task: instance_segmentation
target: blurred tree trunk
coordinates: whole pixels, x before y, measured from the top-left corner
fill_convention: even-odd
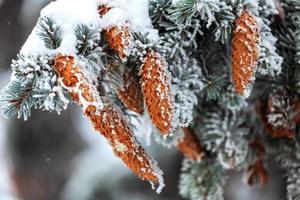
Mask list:
[[[59,117],[56,113],[52,114],[40,111],[33,113],[32,117],[26,122],[19,120],[9,120],[8,133],[9,151],[11,154],[12,167],[11,172],[14,186],[20,198],[32,200],[59,200],[62,190],[71,170],[71,162],[73,158],[85,145],[82,139],[76,130],[71,120],[72,111],[68,111]],[[0,44],[2,48],[0,50],[0,71],[7,70],[13,57],[14,59],[25,40],[32,28],[25,27],[21,24],[21,14],[22,4],[26,0],[4,0],[0,7]],[[29,24],[33,27],[39,14],[37,12],[34,18]]]

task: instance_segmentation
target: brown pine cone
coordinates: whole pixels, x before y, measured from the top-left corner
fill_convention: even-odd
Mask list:
[[[286,92],[275,92],[277,93],[270,94],[266,103],[260,102],[258,105],[257,111],[259,114],[262,122],[266,130],[275,138],[294,138],[296,134],[295,129],[296,125],[300,120],[300,102],[297,98],[293,98],[289,96]]]
[[[104,32],[105,37],[111,49],[113,49],[119,56],[122,60],[126,60],[127,55],[130,44],[131,36],[128,24],[123,26],[119,27],[116,26],[106,29]],[[101,17],[103,17],[106,13],[110,11],[111,7],[105,5],[101,5],[100,7],[99,5],[98,11]]]
[[[258,137],[257,139],[256,137],[255,141],[250,144],[251,147],[256,149],[258,152],[257,160],[253,164],[248,167],[245,178],[246,178],[246,183],[249,185],[253,185],[258,181],[261,187],[262,187],[267,183],[268,177],[268,173],[265,168],[264,165],[263,161],[265,156],[265,148],[263,144]]]
[[[61,83],[65,89],[69,92],[75,102],[81,105],[85,114],[90,120],[96,130],[104,136],[108,140],[116,155],[121,158],[126,165],[143,180],[147,180],[153,183],[162,183],[161,170],[157,167],[156,162],[147,155],[144,149],[136,140],[125,118],[112,103],[107,98],[98,96],[96,88],[91,84],[82,71],[75,62],[75,58],[71,56],[57,55],[55,62],[54,68],[61,79]]]
[[[265,186],[266,182],[267,184],[268,177],[268,173],[265,168],[262,160],[259,160],[252,165],[248,167],[246,178],[246,183],[249,185],[253,185],[258,181],[261,187]]]
[[[144,112],[144,103],[143,96],[139,82],[135,72],[133,69],[125,69],[125,71],[123,75],[123,87],[118,89],[117,93],[119,98],[122,102],[126,108],[139,114],[143,114]]]
[[[178,142],[177,147],[180,152],[186,157],[192,160],[199,161],[200,161],[203,159],[204,155],[204,153],[200,145],[200,143],[196,135],[188,128],[183,128],[182,130],[184,134],[184,136],[181,141]]]
[[[174,111],[171,91],[170,84],[170,77],[168,73],[166,61],[161,57],[159,53],[153,51],[153,50],[149,50],[145,57],[142,65],[140,71],[142,89],[144,96],[146,106],[153,123],[161,133],[166,135],[170,133],[172,129],[172,123]]]
[[[235,87],[238,94],[243,95],[247,95],[246,92],[247,88],[249,87],[254,76],[255,70],[257,65],[258,55],[259,29],[255,17],[247,11],[243,11],[240,17],[237,18],[235,22],[235,28],[233,32],[232,51],[232,75]]]

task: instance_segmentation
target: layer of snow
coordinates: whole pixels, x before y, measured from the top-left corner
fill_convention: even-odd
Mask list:
[[[62,43],[60,47],[57,51],[64,54],[74,55],[75,53],[76,38],[74,32],[75,28],[79,25],[84,24],[99,28],[99,31],[110,26],[121,26],[128,22],[131,28],[135,32],[140,32],[144,34],[149,33],[148,37],[152,40],[158,40],[158,34],[156,30],[154,30],[151,24],[151,20],[148,14],[148,0],[138,0],[140,1],[132,0],[56,0],[58,1],[52,2],[41,11],[41,17],[49,17],[62,29]],[[43,42],[37,34],[37,27],[35,27],[21,50],[21,53],[26,56],[33,55],[42,55],[51,53],[53,52],[46,48]],[[108,5],[113,8],[102,18],[98,15],[98,5]]]
[[[133,117],[129,119],[135,128],[134,127],[134,131],[133,129],[135,135],[139,141],[140,142],[145,145],[150,146],[151,144],[151,137],[153,129],[151,122],[148,116],[145,115],[138,118],[138,119]]]

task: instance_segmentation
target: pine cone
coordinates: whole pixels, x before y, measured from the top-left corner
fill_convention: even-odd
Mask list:
[[[170,86],[170,78],[167,69],[167,64],[165,60],[157,53],[152,50],[149,50],[144,60],[140,70],[141,83],[147,109],[154,125],[155,125],[162,134],[169,134],[172,129],[172,122],[174,109],[173,108],[172,96]]]
[[[137,78],[134,69],[130,69],[132,70],[126,69],[123,75],[123,87],[121,88],[117,91],[119,99],[121,100],[125,107],[126,107],[130,110],[135,112],[139,114],[143,114],[144,110],[144,104],[143,95],[141,89],[141,88],[138,82],[138,78]]]
[[[80,68],[76,65],[74,57],[59,55],[56,58],[54,67],[61,79],[61,83],[70,94],[75,102],[82,106],[85,114],[91,121],[95,129],[99,132],[108,140],[117,156],[121,158],[126,165],[142,179],[148,180],[153,183],[159,183],[161,180],[161,170],[156,166],[156,162],[151,159],[145,152],[143,148],[136,140],[125,118],[115,107],[109,100],[104,97],[100,98],[97,94],[97,90],[88,80]]]
[[[267,184],[268,177],[268,173],[265,168],[262,160],[259,160],[256,162],[248,168],[246,178],[246,183],[249,185],[254,185],[258,180],[261,187],[265,186],[266,182]]]
[[[200,145],[200,143],[196,135],[188,128],[183,128],[184,137],[182,139],[177,145],[177,147],[182,154],[191,160],[200,161],[203,159],[204,155],[204,153]]]
[[[236,19],[235,24],[235,28],[233,32],[232,53],[232,75],[236,90],[238,94],[242,95],[246,95],[246,91],[254,77],[255,70],[257,65],[258,55],[259,30],[258,25],[255,19],[256,18],[247,11],[243,11],[242,15]]]
[[[130,43],[131,36],[128,24],[123,26],[119,27],[112,27],[105,30],[104,33],[106,39],[111,49],[113,49],[119,56],[122,60],[125,60],[127,56]],[[99,5],[98,11],[101,17],[103,17],[111,8],[111,7],[104,5],[100,6]]]
[[[275,138],[294,138],[296,134],[295,129],[297,124],[300,120],[300,101],[296,98],[292,98],[285,92],[277,92],[273,94],[270,94],[267,102],[259,104],[257,109],[260,116],[262,122],[267,131]]]
[[[257,159],[254,164],[250,165],[248,168],[246,175],[246,183],[249,185],[254,185],[258,180],[262,188],[267,182],[268,178],[268,173],[265,168],[263,162],[265,155],[265,148],[259,138],[258,137],[255,141],[250,144],[251,147],[257,149],[258,153],[258,155]]]

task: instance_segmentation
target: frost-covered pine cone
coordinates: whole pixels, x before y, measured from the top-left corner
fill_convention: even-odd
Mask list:
[[[150,49],[147,53],[144,59],[140,70],[141,84],[146,106],[149,114],[154,124],[160,132],[167,135],[171,132],[172,128],[172,122],[174,113],[172,96],[171,92],[170,83],[170,75],[167,68],[167,64],[165,60],[160,55],[160,54]]]
[[[107,41],[111,49],[113,49],[119,56],[122,60],[126,59],[129,49],[131,37],[130,31],[129,24],[125,24],[127,25],[109,27],[105,29],[104,34]],[[111,9],[112,8],[107,5],[100,5],[98,9],[99,13],[101,17],[105,16]]]
[[[300,120],[300,103],[298,99],[290,96],[285,92],[276,92],[269,95],[267,103],[263,104],[262,102],[258,107],[258,111],[260,115],[261,119],[266,130],[275,138],[294,138],[296,134],[296,125]]]
[[[257,138],[250,144],[250,148],[251,147],[257,151],[257,157],[253,164],[249,166],[247,170],[246,169],[246,173],[244,176],[246,184],[251,185],[249,186],[253,185],[258,182],[262,188],[267,182],[268,178],[268,173],[264,165],[264,160],[266,152],[264,144],[263,144],[259,138]]]
[[[232,76],[235,86],[237,93],[244,96],[248,96],[249,91],[247,91],[251,85],[250,85],[253,80],[257,64],[258,56],[259,29],[258,24],[255,18],[251,13],[247,11],[243,11],[241,15],[236,19],[235,23],[235,27],[233,32],[232,49]]]
[[[117,93],[119,98],[122,102],[126,108],[139,114],[143,114],[144,112],[144,101],[143,96],[139,82],[135,72],[133,69],[125,69],[125,71],[123,74],[123,87],[118,89]]]
[[[194,132],[193,132],[188,128],[183,128],[183,138],[177,143],[177,147],[182,154],[186,157],[192,160],[199,161],[201,161],[204,157],[204,152],[197,137]]]
[[[157,166],[155,161],[146,154],[144,149],[136,140],[125,118],[106,97],[99,97],[96,89],[88,80],[77,64],[75,58],[71,56],[57,55],[55,61],[54,69],[56,70],[61,79],[62,84],[72,97],[72,99],[83,107],[84,114],[90,119],[95,129],[101,133],[110,143],[116,155],[122,159],[125,164],[143,180],[147,180],[155,184],[162,184],[161,170]]]

